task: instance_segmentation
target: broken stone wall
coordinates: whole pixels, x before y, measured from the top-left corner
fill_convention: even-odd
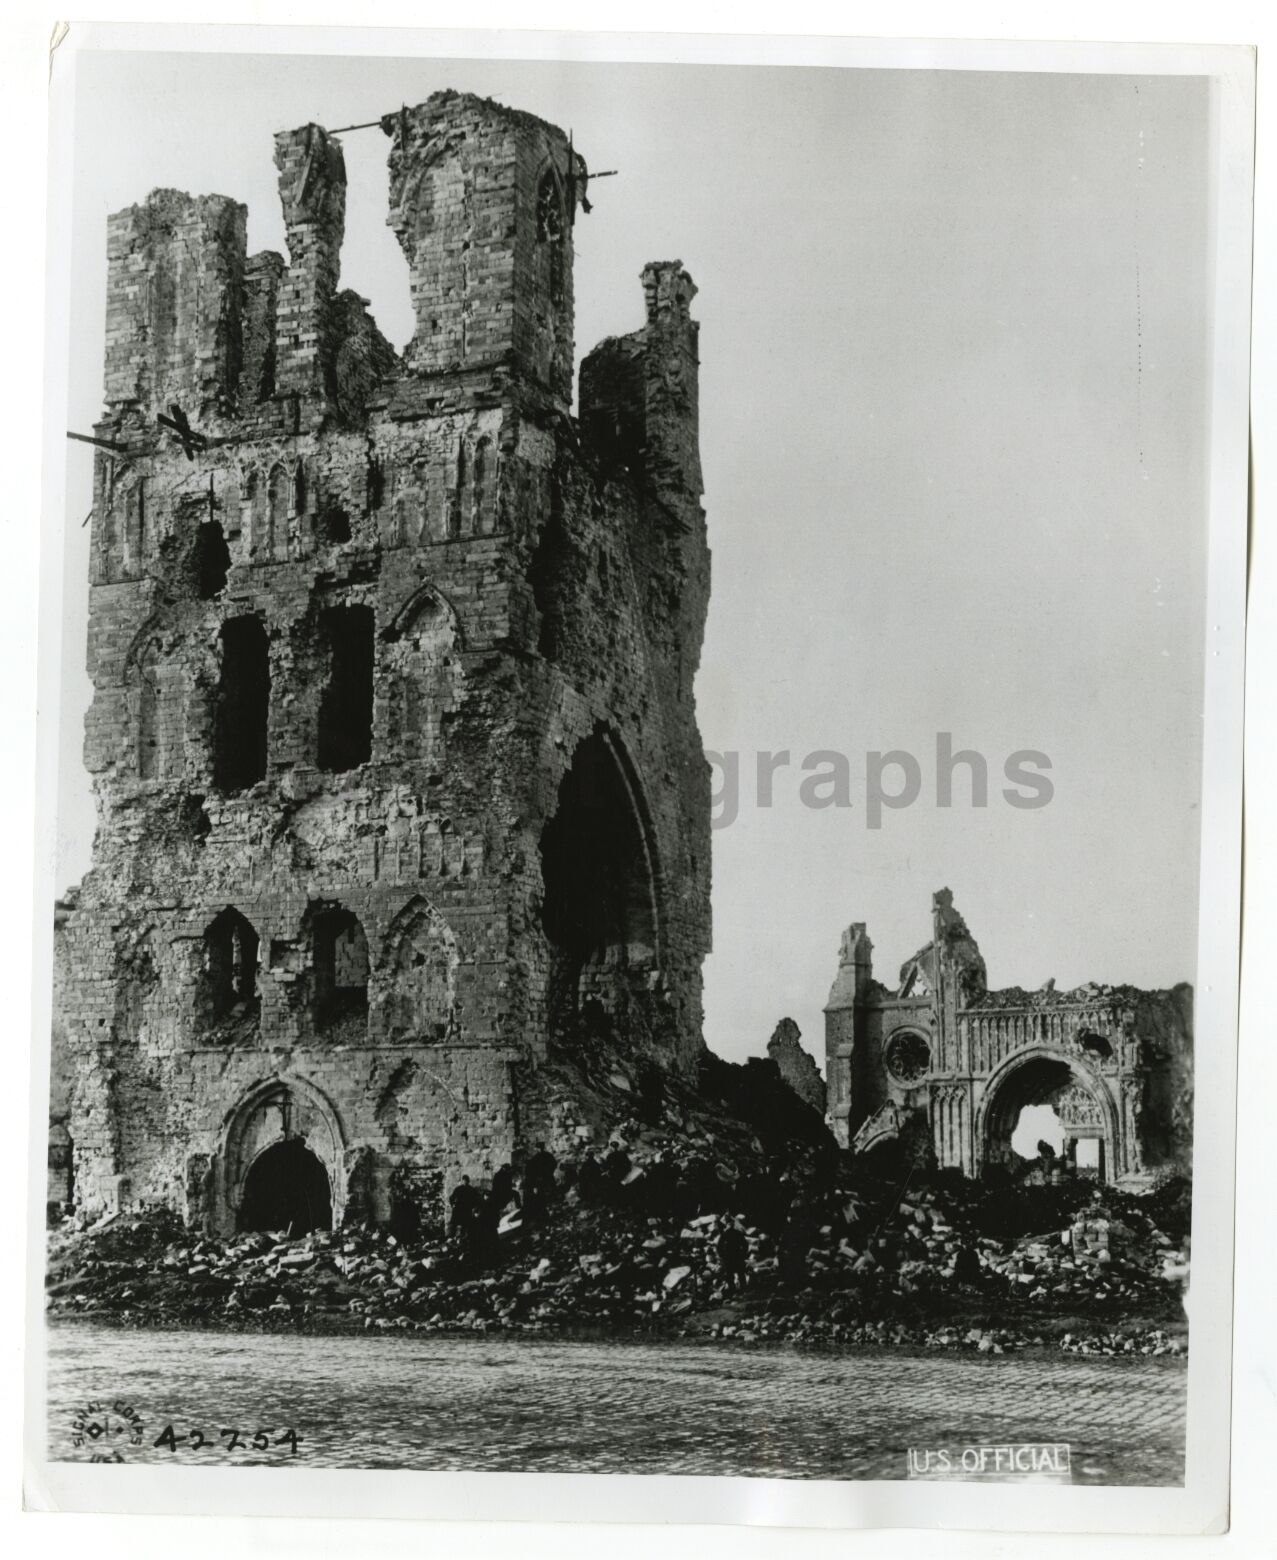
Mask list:
[[[1140,1142],[1143,1169],[1188,1173],[1193,1161],[1193,989],[1183,983],[1169,991],[1140,993],[1135,999],[1135,1031],[1139,1035],[1146,1082],[1141,1093],[1132,1093],[1125,1104]]]
[[[826,1086],[815,1060],[801,1045],[801,1032],[793,1019],[785,1018],[779,1022],[768,1044],[768,1055],[775,1063],[785,1084],[800,1098],[823,1117],[826,1109]]]
[[[561,131],[536,119],[463,94],[446,92],[382,121],[392,138],[390,157],[390,221],[407,259],[418,328],[407,351],[408,366],[421,373],[490,367],[511,360],[565,409],[571,400],[573,364],[571,230],[576,217],[575,185],[585,168]]]

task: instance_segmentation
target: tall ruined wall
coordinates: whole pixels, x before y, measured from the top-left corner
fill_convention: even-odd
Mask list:
[[[790,1018],[783,1018],[776,1027],[768,1043],[768,1056],[776,1065],[782,1079],[790,1090],[823,1117],[826,1107],[826,1087],[814,1058],[802,1048],[800,1027]]]
[[[95,691],[84,740],[100,817],[93,865],[71,922],[60,1019],[77,1062],[70,1128],[85,1201],[163,1199],[210,1223],[233,1222],[244,1145],[306,1120],[336,1204],[386,1217],[403,1176],[486,1175],[521,1149],[515,1071],[603,1025],[668,1067],[691,1068],[701,1050],[700,965],[709,944],[709,781],[691,697],[709,587],[696,439],[694,287],[676,262],[644,271],[648,323],[624,344],[633,372],[621,413],[644,420],[644,444],[624,466],[591,433],[590,374],[583,373],[580,425],[565,416],[571,381],[571,196],[585,170],[555,128],[485,101],[447,93],[383,121],[391,142],[391,221],[410,260],[418,331],[400,362],[355,294],[337,289],[346,186],[339,142],[316,125],[276,137],[289,255],[245,255],[243,207],[164,191],[110,220],[106,410],[96,471],[88,661]],[[186,449],[155,419],[176,405],[196,433]]]

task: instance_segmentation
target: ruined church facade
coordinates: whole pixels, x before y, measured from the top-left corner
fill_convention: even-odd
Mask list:
[[[1192,989],[1185,984],[1161,992],[1091,984],[1072,991],[991,989],[980,950],[945,888],[932,898],[932,939],[902,967],[894,989],[874,980],[871,943],[861,922],[844,932],[835,980],[825,1009],[828,1120],[840,1145],[866,1155],[889,1143],[970,1176],[1024,1167],[1010,1141],[1026,1106],[1052,1106],[1063,1136],[1062,1168],[1106,1182],[1139,1188],[1160,1171],[1185,1172],[1192,1161]]]
[[[89,1211],[162,1202],[221,1234],[303,1207],[303,1223],[392,1218],[398,1205],[434,1206],[461,1173],[482,1180],[556,1126],[536,1083],[539,1063],[590,1033],[622,1031],[639,1054],[672,1071],[691,1071],[701,1052],[701,964],[709,946],[709,780],[692,701],[710,583],[698,447],[696,289],[678,261],[643,270],[644,325],[585,358],[573,416],[573,224],[589,206],[587,165],[558,128],[491,102],[449,92],[388,116],[391,223],[407,261],[417,330],[402,356],[391,350],[358,295],[338,288],[346,187],[340,140],[314,124],[275,138],[288,254],[246,254],[244,206],[164,189],[109,219],[105,405],[96,457],[88,661],[94,689],[84,747],[99,810],[93,863],[57,933],[56,1021],[74,1202]]]

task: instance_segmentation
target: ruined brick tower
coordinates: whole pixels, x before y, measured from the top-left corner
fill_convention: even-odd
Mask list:
[[[557,128],[489,101],[448,92],[389,116],[391,222],[408,262],[417,329],[401,360],[356,295],[337,289],[346,185],[340,142],[315,124],[275,138],[289,254],[245,255],[246,209],[231,200],[162,190],[110,219],[106,386],[95,481],[86,756],[99,806],[94,864],[59,935],[58,1022],[71,1079],[67,1118],[77,1202],[88,1210],[161,1201],[214,1230],[392,1217],[397,1203],[434,1204],[460,1172],[482,1179],[555,1127],[536,1091],[538,1065],[602,1033],[668,1069],[690,1072],[701,1052],[701,963],[709,945],[709,782],[692,701],[710,578],[699,470],[694,284],[676,261],[645,267],[646,325],[585,359],[573,418],[573,225],[587,189],[586,165]],[[185,447],[161,415],[195,430]]]

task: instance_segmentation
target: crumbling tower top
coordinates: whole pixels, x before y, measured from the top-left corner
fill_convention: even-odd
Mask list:
[[[475,96],[445,90],[416,107],[385,116],[381,126],[391,135],[389,219],[409,263],[417,329],[406,353],[409,368],[422,372],[480,369],[506,363],[567,407],[571,402],[573,363],[573,287],[571,230],[587,176],[584,162],[561,130],[533,116]]]
[[[443,377],[474,389],[486,378],[513,381],[557,411],[571,408],[573,383],[573,227],[577,206],[585,207],[586,165],[563,131],[530,115],[472,95],[443,90],[416,107],[395,110],[378,121],[391,143],[389,221],[407,258],[417,328],[401,360],[385,342],[356,293],[338,290],[346,201],[346,169],[338,135],[312,123],[276,134],[274,151],[289,254],[246,255],[246,207],[228,198],[160,190],[108,219],[109,260],[105,395],[112,417],[139,416],[144,423],[176,402],[192,421],[252,419],[256,434],[319,426],[334,408],[345,423],[360,421],[375,385],[394,377],[415,407],[413,381]],[[653,308],[678,307],[671,297]]]

